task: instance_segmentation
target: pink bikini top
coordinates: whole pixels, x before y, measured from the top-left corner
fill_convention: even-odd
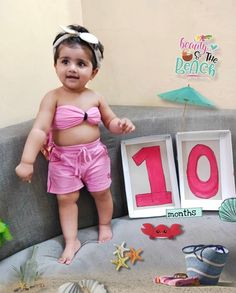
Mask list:
[[[66,129],[80,124],[85,121],[89,122],[90,124],[95,125],[99,124],[101,121],[101,115],[99,110],[98,107],[92,107],[85,112],[76,106],[70,105],[62,105],[57,107],[54,118],[52,126],[53,129]]]

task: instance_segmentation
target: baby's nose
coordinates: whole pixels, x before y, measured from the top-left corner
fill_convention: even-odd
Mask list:
[[[70,71],[76,71],[77,67],[76,68],[76,64],[72,63],[70,65],[70,69],[69,67]]]

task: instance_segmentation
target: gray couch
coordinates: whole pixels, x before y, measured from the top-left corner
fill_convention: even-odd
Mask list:
[[[183,121],[183,108],[134,107],[130,106],[112,106],[114,112],[121,117],[129,117],[136,126],[136,131],[131,134],[124,136],[112,135],[101,125],[102,140],[107,146],[112,162],[112,190],[114,205],[114,213],[113,226],[114,236],[112,240],[105,244],[99,244],[95,242],[97,238],[97,215],[94,203],[87,191],[83,189],[78,203],[79,207],[79,237],[82,242],[87,244],[83,246],[76,256],[72,264],[68,266],[58,264],[56,260],[62,251],[63,241],[58,216],[57,202],[55,196],[46,193],[47,162],[40,153],[35,166],[35,173],[31,184],[22,183],[16,176],[14,170],[20,158],[26,137],[32,125],[32,121],[19,124],[0,129],[0,156],[1,160],[0,175],[0,218],[8,223],[14,240],[5,243],[0,249],[0,286],[18,281],[13,266],[19,268],[29,256],[33,245],[38,245],[37,259],[42,277],[46,278],[79,280],[84,278],[97,279],[105,284],[110,292],[114,292],[118,287],[120,292],[127,289],[127,282],[134,279],[136,284],[146,292],[144,283],[152,283],[152,278],[156,275],[170,274],[186,271],[184,256],[181,250],[185,245],[194,244],[221,244],[229,248],[230,254],[221,276],[222,281],[233,282],[236,278],[235,264],[236,260],[236,224],[220,221],[217,212],[203,212],[203,217],[197,218],[182,218],[175,221],[164,217],[133,219],[128,217],[120,149],[120,140],[129,138],[159,134],[172,134],[175,156],[176,158],[175,141],[175,134],[179,131],[210,130],[231,130],[233,150],[236,146],[236,110],[210,110],[188,107]],[[115,244],[121,244],[125,240],[127,247],[143,248],[142,256],[145,261],[137,263],[128,270],[124,269],[117,272],[111,261],[114,257]],[[174,240],[151,240],[139,230],[143,223],[163,224],[172,225],[176,221],[184,227],[184,233]],[[236,162],[235,152],[234,157],[234,166]]]

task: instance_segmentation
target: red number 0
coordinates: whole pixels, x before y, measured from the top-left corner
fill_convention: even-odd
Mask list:
[[[164,173],[162,165],[161,155],[160,150],[160,146],[153,146],[147,147],[142,148],[132,157],[136,165],[140,165],[144,161],[146,162],[146,166],[150,185],[151,193],[139,194],[136,195],[136,203],[138,207],[145,206],[149,206],[165,204],[172,203],[172,199],[171,192],[166,191],[166,185]]]
[[[219,186],[218,169],[217,162],[216,158],[212,149],[205,145],[199,144],[193,147],[189,155],[187,166],[187,178],[190,190],[192,191],[192,193],[198,197],[206,199],[213,197],[218,191]],[[206,156],[210,164],[210,176],[207,181],[203,181],[198,177],[197,170],[197,163],[201,156]]]

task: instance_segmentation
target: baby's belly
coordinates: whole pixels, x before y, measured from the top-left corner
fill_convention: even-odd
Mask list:
[[[82,124],[84,125],[79,125],[68,129],[62,130],[54,130],[53,133],[53,139],[55,144],[59,146],[66,146],[73,145],[90,143],[90,142],[94,141],[100,137],[100,131],[98,126],[94,125],[94,126],[90,125],[86,125]]]

